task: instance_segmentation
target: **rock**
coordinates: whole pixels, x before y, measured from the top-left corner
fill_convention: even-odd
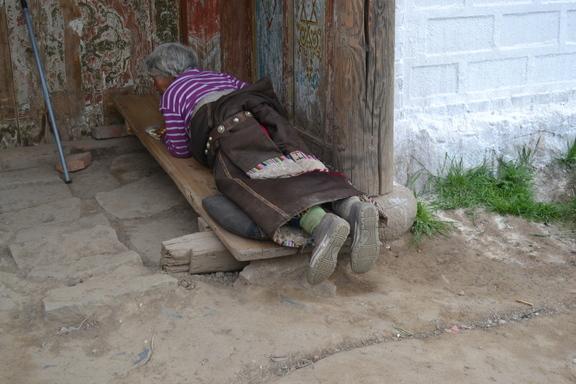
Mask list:
[[[19,308],[25,301],[30,299],[31,284],[12,273],[0,272],[0,311],[8,311]]]
[[[121,265],[129,263],[136,264],[142,263],[137,253],[131,252],[119,241],[113,228],[100,222],[105,221],[98,215],[88,220],[86,219],[64,225],[45,225],[23,230],[17,233],[13,242],[9,247],[11,254],[19,269],[31,277],[37,277],[61,279],[82,279],[99,273],[103,273]]]
[[[413,223],[416,216],[416,200],[412,191],[401,185],[395,184],[392,192],[386,195],[376,197],[375,199],[380,206],[384,209],[388,219],[386,225],[381,224],[380,231],[380,241],[388,241],[400,238],[405,233],[409,231]]]
[[[0,190],[0,213],[16,211],[41,205],[47,203],[67,199],[72,197],[70,190],[66,184],[60,180],[56,182],[40,184],[31,183],[16,185],[11,188]]]
[[[285,257],[270,259],[253,261],[240,272],[238,282],[240,284],[244,283],[262,286],[274,286],[278,284],[282,284],[287,281],[299,281],[304,274],[308,267],[308,258],[302,255],[294,255]]]
[[[18,170],[3,172],[0,175],[0,190],[10,189],[19,186],[32,184],[37,185],[51,183],[62,183],[62,182],[57,173],[56,174],[50,166],[41,166],[27,169],[25,170]]]
[[[123,124],[113,124],[115,125],[110,125],[94,127],[91,130],[91,136],[95,139],[99,140],[104,139],[116,138],[125,136],[129,135],[126,126]]]
[[[136,249],[142,258],[145,265],[153,266],[157,267],[160,266],[161,250],[161,242],[192,233],[197,231],[196,216],[195,212],[188,206],[171,210],[168,214],[152,219],[135,219],[127,221],[123,223],[130,243],[132,248]]]
[[[145,177],[151,176],[162,169],[152,156],[147,153],[132,153],[130,154],[125,154],[114,158],[110,167],[110,172],[122,182],[125,183],[133,182]]]
[[[186,202],[170,178],[164,174],[152,176],[124,186],[115,190],[96,194],[96,198],[98,202],[107,212],[120,219],[130,219],[151,216],[167,210],[177,205],[186,203]]]
[[[285,257],[270,259],[253,261],[241,271],[235,285],[239,286],[248,284],[252,285],[270,287],[277,287],[281,286],[284,289],[289,289],[302,290],[315,296],[326,297],[332,297],[336,295],[337,287],[332,281],[328,280],[316,285],[310,285],[307,281],[305,275],[309,265],[309,258],[305,255],[295,255]]]
[[[25,299],[24,295],[17,292],[10,287],[6,284],[4,278],[5,273],[0,272],[0,311],[10,311],[18,308]]]
[[[120,183],[109,171],[107,165],[97,161],[95,161],[92,165],[89,171],[80,173],[74,176],[73,181],[69,186],[73,194],[78,197],[85,199],[90,199],[94,197],[96,193],[109,191],[120,187]]]
[[[8,231],[16,231],[34,226],[43,223],[52,223],[52,224],[75,220],[79,218],[81,213],[81,200],[77,198],[64,198],[66,199],[56,201],[17,211],[13,211],[0,214],[0,229]]]
[[[86,168],[91,165],[92,161],[92,156],[91,152],[80,152],[82,153],[77,153],[69,155],[65,157],[67,166],[69,172],[75,172]],[[59,161],[56,165],[56,170],[62,174],[63,172],[62,166]]]
[[[177,279],[166,274],[149,274],[146,268],[141,266],[126,265],[119,267],[110,273],[90,279],[72,287],[65,287],[53,289],[47,292],[46,296],[43,300],[44,311],[48,317],[77,317],[83,317],[87,312],[92,311],[94,306],[118,303],[117,297],[129,294],[136,294],[140,295],[153,290],[177,288]]]

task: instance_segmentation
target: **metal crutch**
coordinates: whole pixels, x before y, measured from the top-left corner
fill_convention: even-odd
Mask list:
[[[48,112],[48,116],[59,155],[60,162],[62,166],[65,183],[70,183],[71,181],[63,150],[58,127],[56,121],[45,75],[45,71],[42,63],[37,45],[36,39],[34,34],[32,20],[28,5],[26,0],[21,0],[21,4],[26,22],[28,33],[30,38],[41,83],[45,104]]]

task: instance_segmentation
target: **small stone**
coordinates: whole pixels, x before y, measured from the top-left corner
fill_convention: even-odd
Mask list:
[[[458,296],[464,296],[465,294],[466,293],[462,290],[461,290],[458,292]]]
[[[503,325],[507,323],[506,320],[502,319],[501,319],[497,322],[501,325]]]
[[[91,134],[93,138],[98,140],[105,139],[127,136],[128,132],[126,126],[123,124],[117,124],[113,125],[110,125],[94,127],[91,130]]]
[[[91,152],[83,152],[79,153],[73,154],[66,156],[66,162],[69,172],[75,172],[87,168],[92,162],[92,156]],[[56,170],[61,173],[63,173],[62,165],[58,162],[56,165]]]

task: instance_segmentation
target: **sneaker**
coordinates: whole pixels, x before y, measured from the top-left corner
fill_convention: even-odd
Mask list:
[[[380,253],[379,230],[378,226],[379,222],[379,214],[377,209],[373,204],[359,201],[354,203],[350,211],[350,215],[347,219],[350,224],[353,235],[353,240],[351,248],[351,268],[354,273],[366,273],[373,267]]]
[[[347,221],[331,213],[327,213],[323,218],[314,231],[313,235],[316,244],[311,257],[308,271],[306,276],[309,283],[314,285],[323,281],[332,275],[336,267],[338,254],[342,246],[348,237],[350,230],[350,226]]]

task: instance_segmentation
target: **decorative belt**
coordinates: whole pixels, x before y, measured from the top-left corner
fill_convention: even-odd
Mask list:
[[[254,119],[252,113],[248,111],[242,111],[235,114],[223,121],[223,122],[212,129],[206,142],[204,153],[206,156],[209,163],[211,164],[214,162],[219,146],[218,141],[223,137],[228,135],[230,130],[232,127],[249,119]]]

